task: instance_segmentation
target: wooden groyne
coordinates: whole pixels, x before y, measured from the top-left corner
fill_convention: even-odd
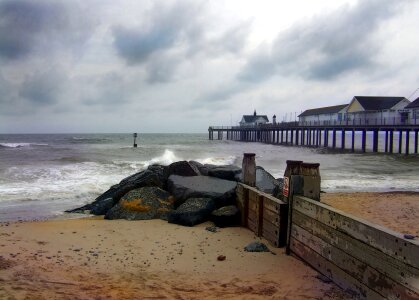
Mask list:
[[[335,149],[349,150],[353,152],[357,150],[355,143],[357,134],[361,134],[360,151],[364,153],[368,151],[375,152],[414,154],[418,154],[418,139],[419,125],[360,125],[350,124],[328,125],[299,125],[297,121],[292,123],[269,124],[241,127],[243,126],[210,126],[208,130],[209,134],[209,140],[213,140],[215,135],[218,140],[223,139],[250,142],[257,142],[282,145],[302,146],[319,148],[320,147]],[[379,138],[384,139],[384,145],[383,149],[379,149]],[[372,141],[367,146],[367,135],[372,135]]]
[[[252,180],[238,184],[236,192],[237,200],[242,216],[242,225],[251,230],[256,236],[264,238],[276,247],[286,247],[285,253],[295,255],[357,299],[419,299],[419,243],[416,238],[396,232],[339,210],[320,202],[320,188],[321,182],[318,164],[307,164],[300,161],[287,161],[287,166],[284,176],[283,192],[279,199],[262,192],[251,186]],[[243,173],[248,168],[247,157],[243,161]]]

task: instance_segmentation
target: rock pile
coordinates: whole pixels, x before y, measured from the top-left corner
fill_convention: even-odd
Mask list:
[[[242,178],[241,169],[231,165],[220,166],[210,165],[203,165],[195,161],[178,161],[168,166],[158,165],[151,165],[145,170],[132,175],[124,179],[119,183],[110,187],[106,192],[96,198],[93,202],[78,208],[66,212],[75,213],[85,213],[97,215],[105,215],[105,219],[145,220],[159,218],[170,222],[187,226],[193,226],[211,219],[218,227],[234,226],[240,223],[240,212],[236,205],[236,197],[235,192],[237,184]],[[256,187],[263,191],[275,195],[280,185],[278,181],[262,168],[258,167],[256,174]]]

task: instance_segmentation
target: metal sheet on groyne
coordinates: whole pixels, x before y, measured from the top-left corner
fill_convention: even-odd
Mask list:
[[[321,203],[302,196],[294,196],[292,207],[291,237],[289,241],[291,251],[307,263],[350,293],[362,298],[373,299],[419,299],[419,241],[406,239],[400,234],[345,213]]]

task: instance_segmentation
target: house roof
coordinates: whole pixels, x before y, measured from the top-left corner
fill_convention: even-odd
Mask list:
[[[268,122],[269,122],[268,117],[265,115],[243,115],[243,118],[246,123],[251,123],[255,122],[258,118],[262,118]]]
[[[315,115],[328,114],[337,113],[349,105],[347,104],[343,104],[345,105],[339,105],[326,107],[311,109],[305,111],[298,116],[299,117],[310,116]]]
[[[358,101],[363,108],[368,111],[372,111],[390,109],[401,101],[407,98],[403,97],[387,97],[365,96],[355,96],[354,99],[358,100]]]
[[[407,108],[405,109],[415,108],[419,108],[419,97],[404,108]]]

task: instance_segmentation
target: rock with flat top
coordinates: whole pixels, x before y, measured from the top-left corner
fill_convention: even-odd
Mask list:
[[[224,165],[222,166],[215,166],[211,168],[208,169],[208,176],[210,176],[222,179],[233,181],[237,181],[237,178],[239,178],[242,172],[241,168],[238,167],[233,165]]]
[[[185,176],[196,176],[200,175],[198,168],[186,161],[179,161],[173,163],[168,166],[168,176],[174,175]]]
[[[225,180],[207,176],[198,176],[188,177],[175,175],[171,175],[168,180],[168,191],[175,197],[175,207],[177,207],[190,198],[209,198],[213,200],[217,208],[229,205],[234,204],[235,200],[235,190],[237,183],[232,181]]]

